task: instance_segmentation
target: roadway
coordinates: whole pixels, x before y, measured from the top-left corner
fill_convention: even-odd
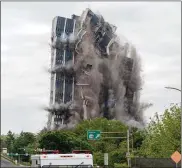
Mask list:
[[[0,159],[1,163],[1,167],[15,167],[15,165],[9,161],[1,157],[1,161]]]
[[[0,167],[5,168],[3,167],[7,168],[5,167],[11,168],[12,167],[17,168],[20,167],[18,168],[25,167],[23,168],[27,167],[31,167],[29,166],[25,166],[21,165],[19,166],[12,163],[4,158],[1,157],[0,162],[1,162],[1,166]]]

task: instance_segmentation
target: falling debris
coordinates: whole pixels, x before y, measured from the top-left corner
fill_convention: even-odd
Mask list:
[[[127,43],[122,43],[116,34],[116,26],[112,25],[105,21],[101,15],[95,14],[89,9],[86,9],[81,16],[72,15],[72,19],[57,16],[53,19],[52,26],[52,43],[51,48],[52,52],[51,59],[51,70],[50,68],[51,79],[50,106],[45,109],[49,112],[48,123],[48,129],[63,129],[72,128],[82,120],[91,119],[98,117],[105,117],[108,119],[112,119],[119,120],[135,127],[142,127],[142,115],[143,111],[147,106],[140,103],[139,96],[140,96],[139,92],[141,89],[141,78],[140,73],[141,69],[140,60],[134,47]]]

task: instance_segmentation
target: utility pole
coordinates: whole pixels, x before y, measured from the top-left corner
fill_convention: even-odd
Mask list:
[[[130,139],[129,140],[130,134],[130,129],[129,131],[130,127],[127,131],[127,157],[128,167],[130,167],[130,147],[129,143]]]
[[[114,136],[110,137],[111,136],[107,137],[103,137],[103,139],[127,139],[127,149],[126,156],[128,164],[128,167],[131,167],[130,150],[130,126],[127,131],[127,136],[123,137],[112,137]],[[121,135],[122,132],[101,132],[101,134],[119,134],[120,133]]]
[[[127,136],[125,137],[102,137],[105,139],[127,139],[127,149],[126,156],[128,164],[128,167],[131,167],[130,150],[130,126],[127,131]],[[121,133],[123,132],[101,132],[101,134],[112,134]]]

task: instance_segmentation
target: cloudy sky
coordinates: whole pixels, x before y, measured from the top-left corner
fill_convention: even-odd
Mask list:
[[[67,17],[71,17],[72,14],[80,15],[85,8],[89,7],[95,12],[99,12],[109,22],[118,26],[117,32],[119,36],[127,38],[137,49],[141,56],[144,82],[143,89],[141,93],[141,101],[150,102],[155,105],[146,111],[144,115],[146,120],[153,116],[155,112],[162,114],[165,108],[169,107],[170,103],[179,103],[181,100],[180,92],[173,90],[168,90],[163,87],[168,86],[172,86],[181,89],[181,6],[180,2],[114,2],[111,3],[101,2],[94,3],[90,2],[38,2],[2,2],[1,9],[1,32],[2,37],[1,52],[1,106],[1,133],[3,134],[10,130],[17,133],[21,131],[28,131],[37,132],[46,124],[47,118],[47,113],[41,109],[49,103],[49,96],[50,80],[49,75],[46,70],[50,65],[50,47],[49,47],[51,31],[51,21],[56,15]]]

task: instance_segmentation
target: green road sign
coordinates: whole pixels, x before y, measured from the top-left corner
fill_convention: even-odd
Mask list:
[[[19,154],[18,153],[14,154],[16,153],[7,153],[8,156],[18,156]]]
[[[87,131],[87,139],[90,140],[99,140],[101,135],[101,131],[99,130],[91,130]]]
[[[13,156],[13,153],[7,153],[8,156]]]

